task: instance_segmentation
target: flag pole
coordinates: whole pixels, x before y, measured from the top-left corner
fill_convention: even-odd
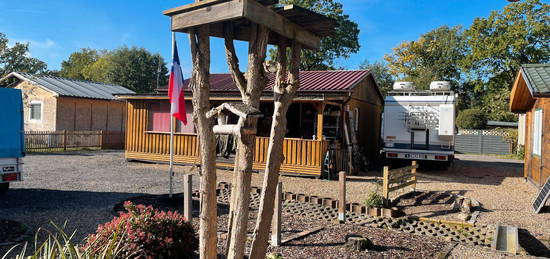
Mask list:
[[[173,194],[173,164],[174,156],[173,152],[174,140],[174,127],[175,123],[173,114],[172,113],[172,107],[170,110],[170,150],[169,171],[169,198],[172,198]],[[176,33],[172,32],[172,57],[174,53],[175,34]],[[170,103],[171,107],[173,104],[171,101]],[[170,97],[170,101],[172,99],[171,95]]]

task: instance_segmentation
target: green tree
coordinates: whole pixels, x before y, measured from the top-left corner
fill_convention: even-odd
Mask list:
[[[294,4],[322,14],[335,20],[337,25],[334,35],[330,37],[322,38],[319,50],[306,50],[302,51],[300,69],[305,71],[318,70],[328,70],[335,69],[334,61],[338,58],[347,58],[353,53],[357,53],[360,47],[359,42],[359,29],[357,23],[350,20],[349,15],[344,14],[342,4],[333,0],[281,0],[280,4]],[[277,53],[276,49],[270,49],[270,59],[275,60]]]
[[[367,59],[358,67],[361,69],[366,69],[370,70],[374,77],[379,89],[383,96],[386,96],[387,92],[391,91],[393,86],[394,79],[389,70],[386,63],[382,61],[377,61],[371,64]]]
[[[462,129],[485,129],[487,124],[487,118],[486,114],[482,111],[478,109],[465,109],[458,114],[456,121],[457,126]]]
[[[459,61],[463,59],[466,50],[462,35],[462,28],[459,26],[452,27],[442,26],[422,35],[417,41],[404,42],[394,48],[392,53],[385,56],[391,74],[397,77],[401,80],[413,81],[418,89],[427,89],[431,81],[442,80],[450,81],[454,90],[461,90],[459,86],[461,77],[461,72],[458,65]]]
[[[168,78],[168,72],[166,64],[160,54],[153,54],[143,48],[131,47],[133,48],[123,47],[113,51],[107,56],[109,65],[107,71],[107,77],[110,82],[121,85],[139,93],[151,92],[157,88],[157,77],[159,80],[159,86],[163,86],[167,84]]]
[[[85,72],[91,66],[101,58],[102,54],[101,52],[96,50],[87,48],[84,48],[79,51],[73,53],[69,56],[68,60],[62,61],[61,68],[59,75],[63,77],[82,80],[86,79]]]
[[[508,111],[509,93],[521,64],[532,63],[547,63],[550,59],[550,5],[537,0],[527,0],[507,5],[502,11],[494,11],[486,18],[477,18],[464,34],[469,51],[461,63],[464,70],[476,91],[483,93],[483,103],[482,107],[492,120],[515,120],[515,116]]]
[[[11,47],[9,47],[9,41],[4,33],[0,33],[0,78],[12,72],[25,72],[34,74],[47,72],[47,65],[42,61],[36,58],[30,57],[29,52],[29,43],[23,43],[17,42]]]

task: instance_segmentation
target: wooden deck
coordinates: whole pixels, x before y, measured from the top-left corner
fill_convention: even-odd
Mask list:
[[[170,134],[166,132],[155,132],[147,131],[148,111],[146,102],[140,101],[128,104],[128,119],[126,139],[125,155],[126,159],[131,160],[158,162],[164,163],[169,161],[169,148]],[[283,147],[285,159],[280,170],[285,173],[292,173],[313,176],[320,176],[324,157],[328,147],[328,142],[323,140],[286,138],[283,143]],[[174,137],[174,161],[179,164],[197,164],[199,161],[199,141],[197,136],[193,134],[176,133]],[[263,171],[267,159],[269,138],[265,137],[257,137],[254,157],[253,170]],[[217,163],[218,167],[233,168],[233,163],[229,161],[220,159]]]

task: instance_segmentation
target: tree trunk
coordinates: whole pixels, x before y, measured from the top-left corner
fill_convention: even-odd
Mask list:
[[[239,125],[243,125],[240,134],[237,135],[237,148],[235,158],[235,162],[231,202],[229,230],[228,235],[228,241],[229,245],[226,252],[228,258],[244,258],[246,241],[247,241],[246,235],[249,211],[251,178],[253,159],[255,144],[255,135],[249,134],[244,134],[243,129],[251,129],[255,130],[257,127],[257,118],[248,119],[240,118]],[[226,35],[226,51],[229,65],[233,78],[241,93],[243,103],[255,108],[259,108],[261,95],[267,83],[267,79],[264,72],[263,63],[265,60],[269,30],[265,26],[253,24],[249,46],[247,79],[243,81],[242,74],[238,69],[238,61],[235,54],[232,42],[232,35]],[[226,28],[226,32],[233,32],[228,30],[233,28]]]
[[[293,42],[291,50],[291,60],[289,70],[287,75],[287,53],[285,45],[279,46],[277,63],[278,69],[274,90],[274,112],[273,116],[268,150],[268,154],[261,197],[260,210],[258,214],[250,256],[250,258],[264,258],[267,250],[269,233],[271,223],[274,211],[274,204],[276,189],[279,179],[279,175],[281,164],[283,160],[283,143],[287,128],[287,123],[286,114],[290,105],[299,86],[299,70],[301,47],[298,43]]]
[[[217,211],[216,188],[216,161],[215,138],[212,119],[208,119],[206,115],[210,108],[210,103],[209,99],[210,95],[209,70],[210,64],[210,45],[208,33],[209,29],[208,25],[203,25],[195,29],[191,30],[189,34],[192,56],[192,60],[193,68],[190,83],[190,88],[193,93],[193,105],[194,109],[193,116],[194,124],[196,125],[199,138],[200,150],[201,173],[200,190],[201,208],[199,238],[199,250],[200,258],[211,259],[217,258]]]

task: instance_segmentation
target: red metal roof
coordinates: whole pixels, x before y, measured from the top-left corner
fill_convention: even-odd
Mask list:
[[[367,76],[371,72],[368,70],[347,70],[345,71],[301,71],[299,75],[300,83],[299,92],[347,92]],[[230,74],[211,74],[210,77],[211,91],[238,91],[234,83]],[[268,74],[269,81],[265,91],[271,91],[274,83],[275,74]],[[186,79],[184,83],[186,89],[190,79]]]

